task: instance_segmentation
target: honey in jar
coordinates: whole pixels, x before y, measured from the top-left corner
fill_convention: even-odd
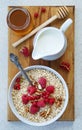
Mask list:
[[[16,33],[19,35],[24,35],[30,32],[33,28],[33,24],[32,19],[30,13],[26,8],[18,7],[19,8],[14,8],[9,11],[7,17],[7,23],[10,28]]]

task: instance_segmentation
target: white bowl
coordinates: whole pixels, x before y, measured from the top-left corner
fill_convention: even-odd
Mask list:
[[[65,90],[66,96],[64,106],[60,113],[58,114],[57,115],[57,116],[52,119],[49,120],[45,122],[39,123],[33,122],[21,116],[20,116],[15,107],[13,103],[12,96],[12,92],[13,86],[17,77],[19,77],[21,74],[21,72],[18,72],[12,80],[9,87],[8,96],[8,100],[10,107],[12,111],[18,119],[27,124],[34,126],[43,126],[48,125],[54,122],[60,118],[63,114],[66,109],[68,102],[68,90],[66,82],[64,80],[60,74],[54,70],[46,66],[37,65],[33,65],[35,66],[32,66],[25,68],[25,71],[29,71],[29,70],[37,68],[40,69],[44,69],[49,71],[55,74],[60,80],[63,84]]]

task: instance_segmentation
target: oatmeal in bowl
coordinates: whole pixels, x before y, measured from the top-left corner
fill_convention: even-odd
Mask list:
[[[33,84],[34,85],[30,85],[28,81],[22,76],[20,72],[16,74],[16,75],[11,82],[9,89],[8,98],[9,104],[11,108],[11,109],[18,119],[24,122],[24,123],[36,126],[44,126],[52,123],[60,118],[64,112],[67,106],[68,102],[68,91],[67,86],[64,80],[60,74],[54,70],[46,66],[36,65],[35,66],[31,66],[26,68],[25,70]]]

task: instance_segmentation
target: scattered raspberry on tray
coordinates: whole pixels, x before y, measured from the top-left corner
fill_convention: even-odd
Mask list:
[[[44,7],[41,8],[41,13],[45,13],[46,12],[46,8]]]
[[[60,67],[61,68],[64,70],[68,71],[69,73],[70,69],[70,64],[67,62],[61,62]]]
[[[29,51],[27,47],[25,46],[21,48],[20,51],[25,57],[28,57],[29,55]]]
[[[38,18],[39,17],[39,13],[37,12],[34,13],[34,18]]]

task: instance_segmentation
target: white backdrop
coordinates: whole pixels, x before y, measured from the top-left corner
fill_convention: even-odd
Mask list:
[[[82,128],[82,0],[0,0],[0,105],[0,130],[19,130],[23,130],[27,129],[32,130],[52,130],[56,129],[57,130],[81,130]],[[7,77],[8,71],[8,50],[8,29],[6,24],[7,6],[9,6],[10,5],[75,5],[75,120],[74,122],[68,121],[70,122],[58,122],[54,123],[49,126],[43,127],[34,127],[27,125],[24,124],[20,122],[8,122],[7,119],[7,91],[8,75]]]

